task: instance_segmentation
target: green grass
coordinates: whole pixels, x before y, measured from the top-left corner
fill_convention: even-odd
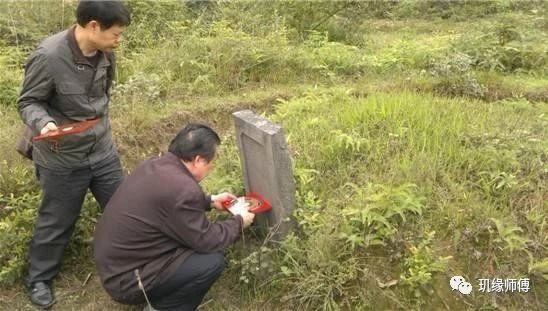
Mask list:
[[[464,273],[471,279],[497,276],[527,275],[529,260],[538,261],[546,256],[546,232],[540,220],[536,226],[524,218],[529,212],[546,210],[545,164],[537,160],[546,155],[546,106],[512,102],[488,104],[476,101],[453,100],[422,94],[404,93],[376,94],[362,98],[353,96],[352,90],[337,88],[322,90],[312,90],[300,97],[278,105],[274,118],[286,128],[297,171],[313,172],[314,179],[299,189],[300,205],[297,210],[298,220],[302,221],[302,237],[284,251],[293,255],[299,249],[319,248],[326,251],[333,247],[338,251],[322,253],[316,260],[304,255],[292,268],[303,270],[298,278],[283,281],[289,292],[308,287],[308,282],[322,283],[324,278],[344,278],[334,293],[303,292],[295,297],[307,308],[332,308],[337,303],[366,306],[376,302],[372,297],[352,297],[354,282],[381,277],[383,272],[366,260],[355,260],[372,252],[389,260],[394,252],[409,257],[413,245],[420,242],[420,236],[433,230],[439,233],[431,241],[434,246],[431,256],[450,257],[445,274]],[[439,284],[429,286],[430,297],[400,298],[408,305],[454,303]],[[378,209],[375,197],[391,198],[387,203],[402,219],[391,220],[391,214]],[[334,261],[339,267],[326,276],[313,274],[316,265],[328,265]],[[423,211],[421,217],[405,211],[405,204],[418,204]],[[471,301],[476,308],[489,305],[489,297],[477,296]],[[343,215],[362,213],[361,225],[356,227],[355,221]],[[471,268],[468,261],[479,254],[485,259]],[[527,302],[533,308],[539,308],[544,302],[533,299]],[[354,196],[349,183],[367,195]],[[407,183],[414,185],[407,193],[397,189]],[[539,294],[545,285],[539,280],[535,284]],[[504,302],[517,307],[518,302],[509,298]],[[381,251],[374,247],[379,241],[386,247]],[[391,232],[389,223],[395,224],[398,232]],[[400,272],[396,271],[390,277],[397,279]],[[399,305],[387,302],[393,309]],[[512,261],[512,266],[505,265],[505,261]],[[349,236],[348,227],[354,227]],[[524,231],[533,225],[536,229]],[[424,202],[417,201],[420,196]]]
[[[131,1],[135,22],[118,52],[117,83],[112,97],[111,116],[114,135],[125,169],[130,172],[139,161],[164,151],[173,135],[190,120],[210,123],[220,132],[223,142],[216,168],[203,185],[207,191],[244,191],[231,113],[241,109],[252,109],[284,126],[294,166],[298,202],[292,216],[298,226],[284,242],[275,242],[250,230],[228,253],[229,267],[205,299],[203,310],[409,310],[471,309],[494,310],[544,310],[548,304],[548,284],[542,279],[542,266],[548,256],[547,156],[548,98],[546,56],[546,22],[541,10],[516,1],[469,2],[445,8],[443,3],[402,2],[394,6],[384,2],[369,2],[341,13],[313,31],[292,28],[290,22],[310,19],[310,7],[304,2],[281,8],[279,3],[221,3],[216,12],[202,11],[201,2],[194,8],[173,2]],[[68,25],[73,6],[32,1],[26,3],[2,2],[0,48],[0,84],[0,217],[1,273],[0,309],[31,310],[20,277],[40,195],[31,164],[12,149],[23,128],[13,102],[21,81],[23,60],[37,40]],[[92,262],[89,240],[98,212],[91,198],[86,204],[72,243],[67,250],[67,262],[55,285],[60,300],[54,310],[139,310],[113,303],[101,287]],[[477,278],[531,278],[530,293],[484,294],[477,292]],[[464,275],[475,288],[475,294],[467,298],[451,292],[447,282],[452,275]],[[35,28],[38,17],[47,16],[43,28]],[[512,66],[499,67],[497,60]]]

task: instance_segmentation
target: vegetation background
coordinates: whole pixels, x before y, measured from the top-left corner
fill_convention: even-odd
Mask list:
[[[203,186],[210,191],[244,191],[230,112],[250,108],[284,126],[293,159],[298,202],[293,215],[299,226],[284,242],[277,242],[248,230],[243,241],[228,250],[229,267],[203,302],[202,310],[548,310],[548,165],[548,37],[547,2],[503,0],[483,1],[378,1],[170,1],[128,0],[134,20],[118,53],[118,68],[111,106],[111,117],[116,139],[127,173],[140,161],[164,150],[170,138],[188,121],[206,121],[223,135],[223,144],[216,170]],[[21,281],[40,196],[32,165],[13,150],[23,126],[15,109],[26,57],[41,39],[72,25],[76,1],[62,0],[0,1],[0,310],[32,310]],[[87,199],[66,257],[64,268],[55,285],[58,301],[53,310],[141,310],[113,303],[102,289],[92,261],[91,236],[100,213],[92,197]],[[530,278],[529,292],[481,293],[478,286],[478,278]],[[451,291],[448,282],[452,275],[463,275],[475,289],[469,297]]]

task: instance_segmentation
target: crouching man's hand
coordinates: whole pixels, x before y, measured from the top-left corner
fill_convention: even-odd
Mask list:
[[[238,198],[234,195],[230,193],[226,192],[215,195],[211,195],[211,206],[218,210],[225,210],[225,209],[222,204],[226,201],[231,201],[236,199]]]
[[[252,213],[247,211],[243,211],[237,215],[239,215],[242,217],[243,221],[243,228],[246,228],[250,226],[254,220],[255,214]]]
[[[244,206],[240,206],[237,208],[232,207],[230,211],[232,213],[235,215],[240,215],[242,218],[242,225],[244,229],[250,226],[254,220],[255,214],[248,211],[248,207],[249,207],[247,203],[245,203]],[[215,195],[211,195],[211,205],[215,208],[219,210],[227,210],[223,206],[223,202],[235,200],[238,198],[236,196],[230,193],[225,192],[220,194]]]

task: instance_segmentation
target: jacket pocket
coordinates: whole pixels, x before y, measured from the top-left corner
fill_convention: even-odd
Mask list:
[[[67,117],[77,119],[82,117],[88,115],[90,111],[88,94],[87,93],[86,86],[72,81],[63,81],[58,84],[57,91],[57,98],[54,108]]]
[[[70,81],[67,81],[59,83],[58,88],[60,94],[67,95],[77,95],[86,94],[86,91],[85,86],[81,85],[81,84]]]

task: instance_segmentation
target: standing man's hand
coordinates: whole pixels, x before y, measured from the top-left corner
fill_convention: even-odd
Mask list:
[[[49,122],[40,130],[40,134],[42,135],[50,131],[54,131],[58,129],[55,123],[53,122]]]
[[[222,203],[226,201],[231,201],[236,199],[238,198],[234,195],[230,193],[226,192],[215,195],[211,195],[211,205],[218,210],[227,210],[223,207]]]

